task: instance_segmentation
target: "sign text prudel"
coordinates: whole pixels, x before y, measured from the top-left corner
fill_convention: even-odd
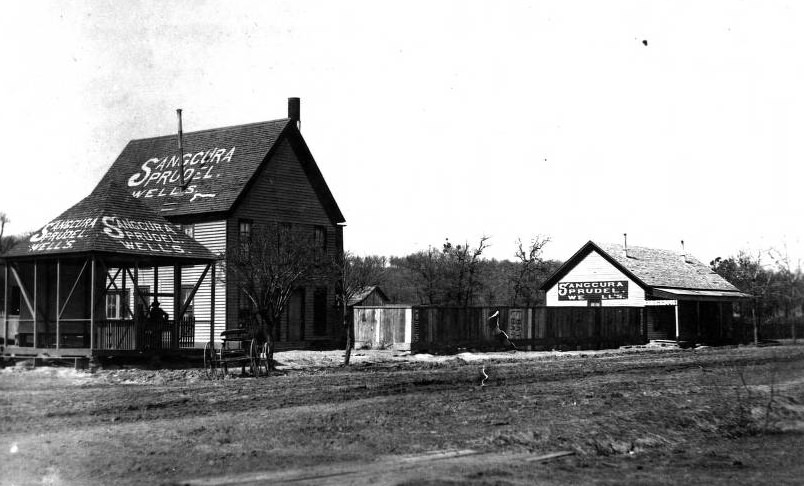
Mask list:
[[[586,281],[584,282],[559,282],[558,287],[558,301],[587,300],[597,300],[628,299],[628,281]]]
[[[219,163],[230,163],[235,152],[235,147],[227,148],[215,148],[195,153],[187,153],[183,155],[184,181],[187,186],[185,192],[179,187],[181,179],[181,166],[179,157],[174,155],[161,158],[155,157],[147,160],[140,166],[139,170],[128,178],[127,185],[133,189],[132,195],[138,198],[143,197],[148,198],[170,196],[179,197],[198,193],[198,182],[219,177],[218,170]],[[214,197],[214,194],[206,194],[200,197]]]

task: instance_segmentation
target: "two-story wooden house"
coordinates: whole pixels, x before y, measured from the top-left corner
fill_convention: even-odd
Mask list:
[[[278,224],[309,232],[329,257],[342,254],[344,218],[300,132],[300,102],[298,98],[289,98],[288,117],[270,121],[184,133],[180,152],[177,134],[130,141],[100,182],[112,179],[124,185],[132,195],[156,210],[170,222],[182,225],[186,233],[218,255],[247,238],[261,225]],[[278,347],[322,346],[340,339],[343,331],[335,305],[335,283],[327,281],[306,283],[294,292],[275,337]],[[216,283],[214,310],[215,334],[224,328],[236,328],[249,318],[250,305],[231,280]],[[208,310],[211,291],[208,284],[197,290],[195,301],[196,345],[201,347],[210,337]],[[182,270],[188,281],[202,270],[199,266]],[[141,275],[140,286],[149,286],[149,275]],[[159,285],[172,286],[168,278],[159,278]],[[151,294],[159,294],[158,289],[149,289]]]

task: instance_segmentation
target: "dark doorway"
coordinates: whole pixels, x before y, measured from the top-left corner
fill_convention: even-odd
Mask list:
[[[304,316],[305,300],[305,290],[301,288],[295,290],[291,296],[288,308],[288,341],[304,341],[304,324],[305,320]]]

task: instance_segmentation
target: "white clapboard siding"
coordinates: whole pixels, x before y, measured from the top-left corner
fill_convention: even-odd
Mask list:
[[[216,341],[220,341],[220,331],[225,330],[226,302],[225,284],[216,281],[215,290],[215,308],[214,333],[211,334],[210,323],[211,269],[205,277],[194,298],[194,314],[196,322],[194,343],[196,347],[203,347],[213,336]],[[224,252],[226,248],[225,236],[226,221],[215,221],[194,224],[194,238],[210,250],[213,254],[218,255]],[[160,267],[158,272],[159,276],[159,292],[168,293],[173,293],[173,267]],[[182,268],[182,285],[195,285],[207,265],[197,265]],[[140,286],[147,286],[150,293],[158,293],[153,284],[153,269],[140,269],[138,278]],[[161,306],[173,319],[173,297],[158,297]],[[135,303],[135,297],[132,292],[130,303],[133,310]],[[131,280],[127,279],[126,285],[129,289],[134,288]],[[117,285],[121,285],[121,277],[117,278]]]
[[[546,293],[546,305],[551,306],[569,306],[586,307],[589,303],[583,300],[577,301],[560,301],[558,297],[558,285],[562,282],[574,282],[617,281],[623,280],[628,281],[628,299],[620,299],[602,300],[601,305],[608,307],[633,306],[642,307],[645,302],[645,292],[637,283],[630,279],[596,251],[592,251],[553,286]]]
[[[196,346],[202,346],[209,341],[211,336],[209,323],[210,319],[211,273],[210,270],[195,296],[194,305],[196,322],[195,335]],[[221,220],[194,224],[194,238],[216,255],[222,254],[226,249],[226,220]],[[214,337],[216,341],[220,339],[220,331],[225,330],[226,302],[226,294],[225,285],[219,281],[215,283],[215,302]],[[183,269],[182,276],[183,284],[187,285],[194,284],[203,272],[205,266],[195,266]],[[216,278],[221,277],[216,273]]]

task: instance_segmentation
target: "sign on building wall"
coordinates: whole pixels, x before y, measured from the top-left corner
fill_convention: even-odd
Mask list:
[[[611,280],[607,281],[562,282],[558,282],[558,301],[564,301],[608,300],[623,299],[628,299],[628,281],[618,280]]]

